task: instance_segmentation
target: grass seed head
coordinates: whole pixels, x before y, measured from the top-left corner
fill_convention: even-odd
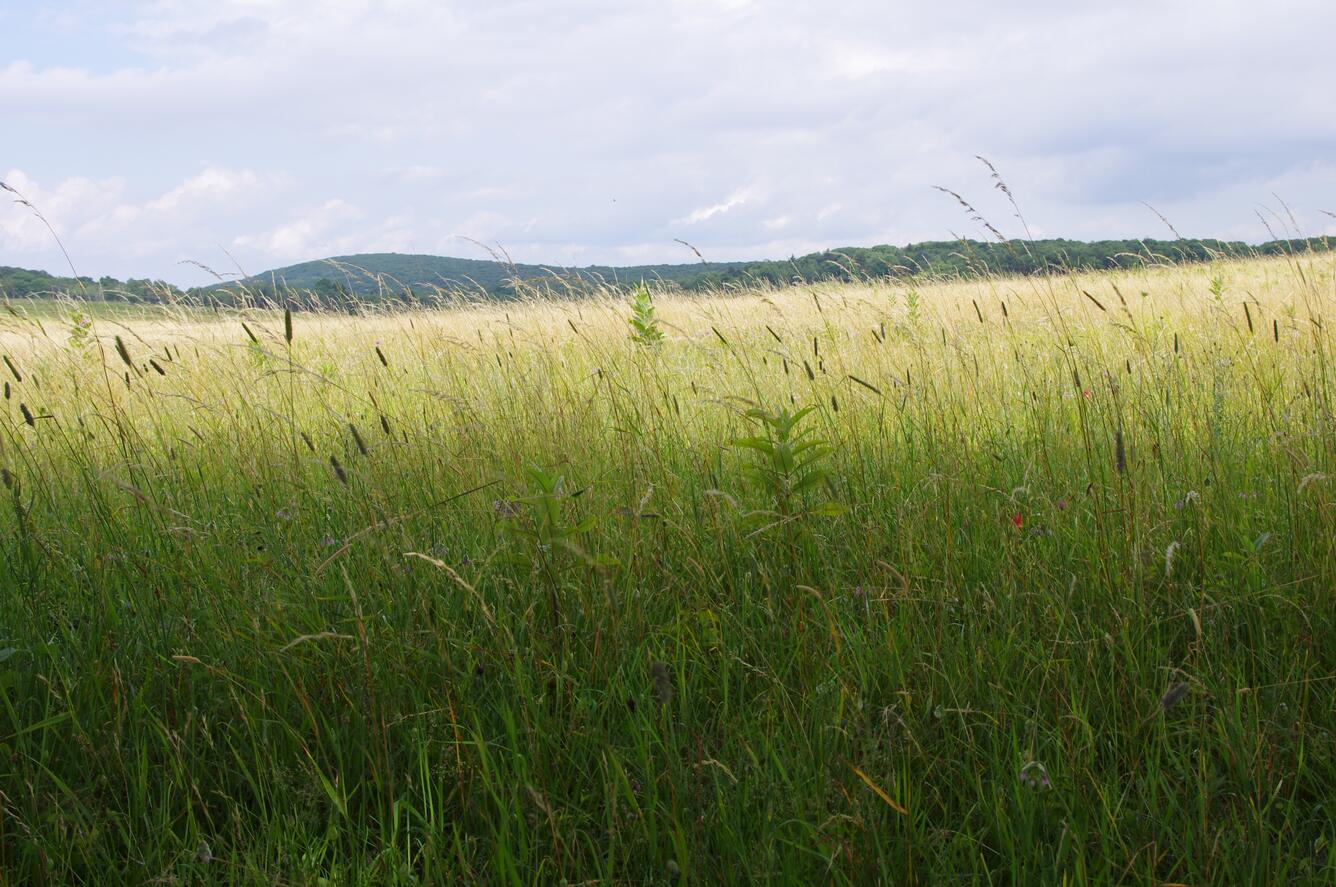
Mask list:
[[[359,431],[354,423],[349,422],[349,428],[356,445],[362,456],[369,456],[368,449]]]
[[[1170,687],[1163,695],[1160,700],[1161,711],[1166,712],[1180,703],[1189,692],[1190,686],[1187,682],[1177,682]]]
[[[118,334],[115,338],[115,349],[118,354],[127,367],[134,369],[138,372],[131,358],[126,345],[121,337]]]

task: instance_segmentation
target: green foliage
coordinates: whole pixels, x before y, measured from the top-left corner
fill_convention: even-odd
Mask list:
[[[698,268],[697,274],[681,284],[687,288],[764,283],[774,285],[821,281],[862,281],[888,278],[911,279],[974,278],[998,274],[1029,275],[1140,267],[1151,265],[1199,263],[1234,257],[1292,255],[1329,251],[1333,244],[1326,237],[1303,240],[1280,240],[1253,246],[1239,241],[1199,240],[1162,241],[1151,239],[1083,242],[1063,239],[996,242],[964,239],[897,246],[850,247],[776,261],[749,262],[735,267]]]
[[[119,280],[109,277],[103,277],[97,280],[87,277],[74,278],[57,276],[44,272],[0,265],[0,298],[32,298],[68,296],[90,301],[161,303],[185,296],[183,291],[163,281],[144,279]]]
[[[579,545],[580,538],[597,526],[598,518],[592,514],[574,522],[566,517],[567,505],[581,493],[569,494],[564,490],[565,478],[537,467],[529,467],[524,472],[531,493],[516,500],[499,500],[495,503],[503,528],[515,538],[529,541],[533,557],[526,562],[548,568],[555,554],[567,552],[588,563],[599,563]]]
[[[631,315],[628,321],[632,329],[632,339],[636,344],[644,346],[655,346],[663,341],[664,335],[655,316],[652,297],[648,287],[642,284],[633,291],[630,299]]]
[[[524,473],[531,493],[517,500],[497,500],[494,505],[506,534],[519,544],[509,547],[504,556],[509,562],[525,566],[531,575],[547,589],[553,635],[563,630],[561,598],[562,573],[572,564],[581,563],[600,571],[616,565],[615,558],[590,555],[581,544],[581,539],[598,525],[598,518],[593,513],[572,522],[566,514],[568,504],[582,493],[567,494],[562,476],[531,465]]]
[[[921,323],[922,317],[922,306],[920,296],[917,290],[911,287],[905,293],[907,313],[906,322],[911,332],[917,331]]]
[[[68,320],[69,325],[68,344],[77,351],[86,351],[93,343],[93,319],[91,314],[76,305],[70,311]]]
[[[508,556],[553,579],[562,568],[561,554],[573,556],[576,561],[594,568],[608,568],[616,565],[616,558],[591,554],[581,544],[581,538],[599,525],[599,514],[591,513],[575,521],[565,515],[583,491],[571,493],[565,491],[565,477],[531,466],[523,474],[529,486],[529,494],[514,500],[497,500],[494,504],[503,528],[514,540],[527,543],[509,548]]]
[[[821,516],[834,517],[843,513],[843,507],[834,501],[810,502],[814,493],[830,485],[831,475],[826,466],[832,450],[810,425],[803,427],[804,420],[813,413],[815,407],[809,406],[792,413],[785,409],[773,412],[757,408],[749,409],[745,414],[763,433],[733,439],[730,445],[749,454],[751,458],[742,468],[742,475],[753,489],[770,500],[768,508],[746,512],[744,520],[754,533],[778,527],[786,528],[795,521],[801,525],[806,518]]]

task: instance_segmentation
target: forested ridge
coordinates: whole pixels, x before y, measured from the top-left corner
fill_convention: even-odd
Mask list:
[[[778,260],[569,268],[450,257],[388,253],[350,255],[303,263],[209,286],[183,289],[161,280],[70,277],[0,265],[0,297],[21,298],[66,295],[93,300],[140,302],[195,300],[208,303],[280,302],[297,292],[330,307],[346,301],[427,301],[461,292],[476,297],[511,298],[524,292],[540,291],[577,295],[599,285],[617,286],[653,282],[690,291],[745,285],[887,278],[958,278],[994,274],[1027,274],[1202,262],[1224,257],[1266,256],[1330,250],[1329,239],[1323,237],[1269,241],[1258,245],[1212,239],[1078,241],[1063,239],[990,241],[958,240],[834,249]]]

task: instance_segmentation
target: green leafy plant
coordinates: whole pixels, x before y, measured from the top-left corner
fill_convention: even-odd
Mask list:
[[[76,306],[70,313],[68,343],[70,347],[78,351],[85,351],[93,342],[92,334],[93,326],[93,318],[88,312]]]
[[[910,288],[906,294],[907,322],[908,327],[912,330],[917,330],[922,319],[922,308],[920,296],[917,290]]]
[[[630,303],[632,314],[628,321],[632,329],[631,339],[640,346],[656,346],[664,340],[665,336],[656,317],[651,294],[647,285],[641,284],[632,295]]]
[[[808,518],[843,514],[843,506],[832,500],[813,502],[813,495],[819,487],[830,487],[830,472],[825,465],[832,451],[831,447],[809,427],[802,427],[805,420],[816,408],[809,406],[794,412],[784,409],[774,412],[758,408],[749,409],[745,415],[759,428],[760,434],[736,438],[730,443],[733,447],[747,451],[752,458],[741,469],[751,487],[769,500],[769,507],[748,512],[743,517],[754,533],[761,533],[773,528],[800,525]]]
[[[614,558],[591,555],[580,543],[580,538],[598,526],[598,516],[591,513],[576,521],[567,516],[567,503],[584,492],[567,493],[563,476],[532,466],[524,472],[531,494],[516,500],[497,500],[492,506],[500,517],[502,530],[514,540],[521,543],[508,552],[508,559],[513,563],[527,565],[549,592],[552,623],[554,631],[561,625],[560,580],[562,572],[574,564],[583,564],[596,569],[606,569],[617,565]]]

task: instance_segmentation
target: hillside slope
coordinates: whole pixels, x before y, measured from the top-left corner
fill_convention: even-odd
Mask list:
[[[776,260],[614,266],[598,265],[574,268],[439,256],[390,253],[352,254],[285,266],[240,280],[184,290],[162,281],[73,278],[13,267],[0,267],[0,299],[67,295],[90,300],[156,302],[195,297],[208,301],[281,301],[292,292],[313,294],[323,304],[336,306],[352,298],[368,301],[427,299],[442,292],[468,292],[485,297],[508,298],[523,286],[569,294],[597,284],[634,285],[642,281],[665,283],[688,291],[818,281],[892,277],[953,278],[993,274],[1033,274],[1056,270],[1090,270],[1209,261],[1216,258],[1275,255],[1329,250],[1327,237],[1303,240],[1282,240],[1253,245],[1238,241],[1202,240],[1112,240],[1088,242],[1060,239],[994,242],[960,240],[845,248]]]
[[[1092,270],[1143,265],[1209,261],[1214,258],[1271,255],[1329,248],[1325,237],[1306,240],[1273,241],[1254,246],[1241,241],[1201,240],[1111,240],[1088,242],[1060,239],[995,242],[964,240],[926,242],[904,246],[847,247],[782,260],[569,268],[434,256],[385,253],[342,256],[275,269],[239,282],[252,292],[275,296],[285,290],[310,291],[327,300],[349,295],[368,299],[429,296],[434,290],[472,290],[503,297],[514,293],[517,280],[561,290],[579,289],[585,283],[635,284],[641,281],[662,281],[690,290],[762,283],[776,285],[800,281],[864,279],[892,276],[958,277],[992,273],[1031,274],[1054,270]],[[213,289],[236,288],[235,283]]]

